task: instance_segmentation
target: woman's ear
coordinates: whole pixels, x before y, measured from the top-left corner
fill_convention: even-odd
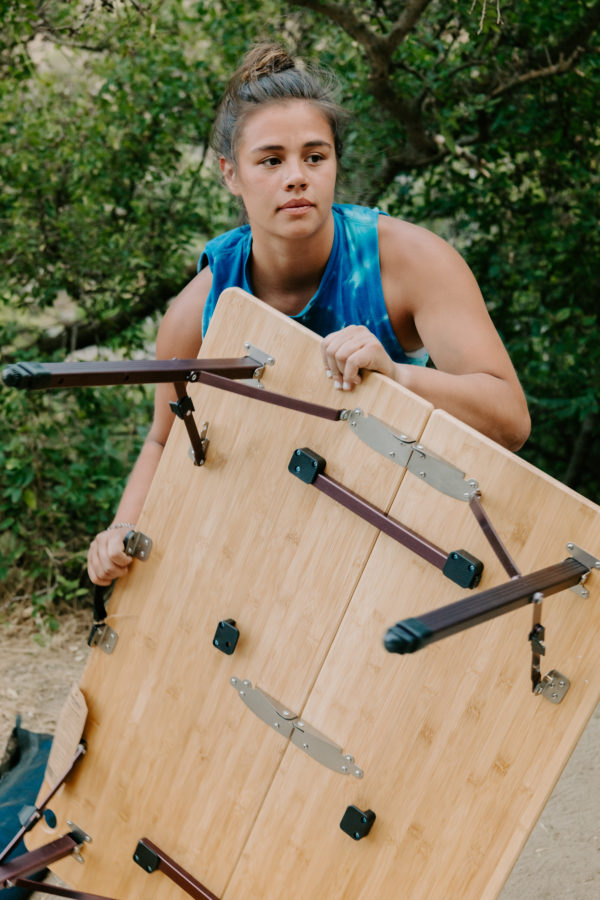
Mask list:
[[[230,191],[235,196],[239,196],[241,192],[238,186],[235,167],[233,163],[222,156],[219,159],[219,165],[226,185]]]

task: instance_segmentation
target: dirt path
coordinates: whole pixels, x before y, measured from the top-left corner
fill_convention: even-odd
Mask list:
[[[500,896],[500,900],[520,900],[524,897],[534,897],[538,900],[596,900],[600,895],[600,766],[597,749],[600,743],[600,707],[598,707]],[[0,626],[0,756],[6,744],[17,714],[21,714],[23,726],[33,731],[53,733],[56,719],[72,683],[79,681],[89,651],[86,643],[91,614],[87,611],[61,618],[59,632],[40,640],[26,618]],[[51,895],[38,892],[31,896],[36,900],[51,900]],[[398,900],[412,900],[399,895]]]

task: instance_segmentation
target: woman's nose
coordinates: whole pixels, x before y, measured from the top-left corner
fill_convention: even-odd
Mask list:
[[[308,181],[306,173],[304,169],[299,162],[293,161],[290,164],[285,173],[286,188],[289,190],[299,187],[304,188],[307,186]]]

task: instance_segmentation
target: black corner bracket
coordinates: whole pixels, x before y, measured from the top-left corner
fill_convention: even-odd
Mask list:
[[[150,873],[155,871],[159,868],[160,862],[159,856],[148,847],[146,845],[143,840],[140,840],[133,855],[133,859],[141,868]]]
[[[357,841],[368,835],[377,815],[370,809],[363,811],[351,804],[346,810],[340,823],[341,830]]]
[[[229,618],[225,620],[220,621],[215,632],[213,640],[213,645],[222,652],[228,655],[232,655],[236,648],[240,633],[237,627],[234,619]]]
[[[194,412],[195,408],[192,399],[186,394],[176,401],[169,402],[169,405],[173,413],[179,418],[183,420],[190,414]]]
[[[461,587],[470,589],[474,588],[479,584],[484,567],[481,561],[462,549],[450,552],[442,571],[444,575]]]
[[[321,475],[324,471],[326,466],[326,460],[316,453],[308,448],[295,449],[287,469],[302,481],[308,484],[312,484],[320,473]]]

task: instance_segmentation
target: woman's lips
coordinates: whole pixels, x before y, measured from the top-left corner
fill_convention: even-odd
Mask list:
[[[315,205],[306,199],[294,199],[279,207],[280,211],[284,211],[294,213],[299,213],[313,207]]]

